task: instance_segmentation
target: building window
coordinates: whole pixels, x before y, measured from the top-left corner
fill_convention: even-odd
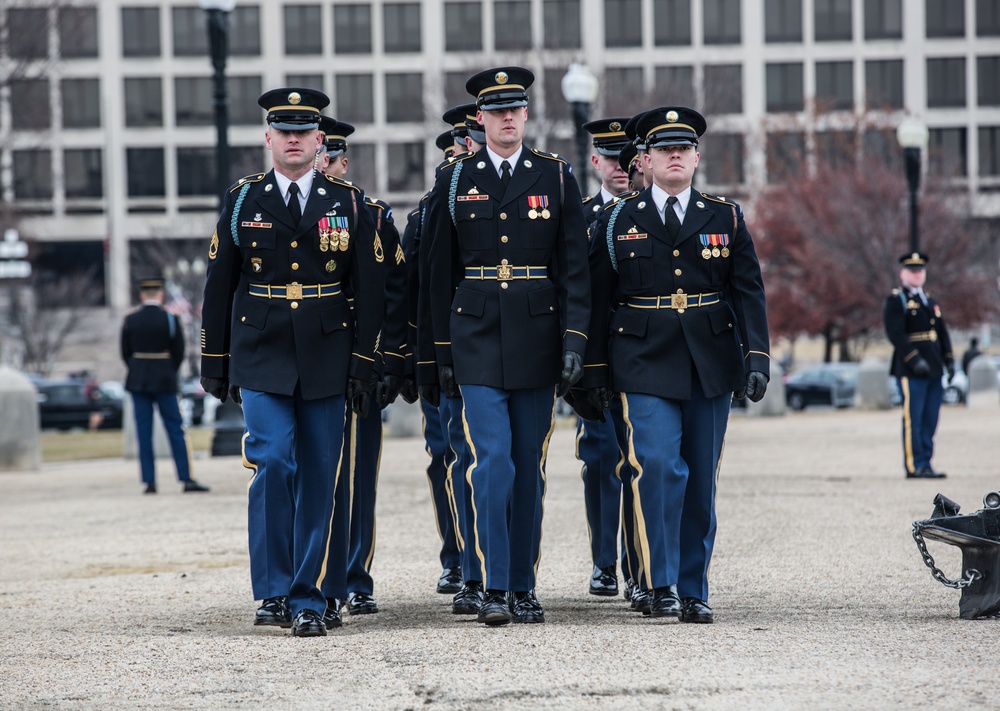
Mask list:
[[[693,67],[689,65],[672,65],[674,66],[655,67],[654,72],[654,83],[657,94],[669,97],[672,103],[688,106],[698,105],[694,87]]]
[[[372,50],[372,31],[371,6],[366,4],[349,4],[347,5],[334,5],[334,31],[333,35],[335,51],[340,54],[370,54]]]
[[[217,192],[218,186],[216,178],[215,159],[214,149],[210,147],[179,147],[176,152],[177,162],[177,183],[178,195],[183,197],[213,195]]]
[[[704,43],[709,45],[732,44],[739,44],[741,40],[741,16],[739,0],[704,0],[703,8],[704,36]]]
[[[856,153],[856,134],[851,131],[826,131],[817,133],[815,137],[817,162],[822,166],[834,169],[844,169],[854,164]]]
[[[122,54],[126,57],[142,57],[159,56],[161,52],[160,25],[160,9],[155,7],[122,8]]]
[[[727,64],[725,65],[706,65],[704,69],[704,107],[707,114],[735,114],[742,113],[743,105],[742,64]]]
[[[48,33],[49,27],[48,10],[44,8],[28,8],[20,7],[7,9],[7,47],[10,58],[16,60],[45,59],[48,55]]]
[[[124,82],[125,118],[125,125],[129,127],[163,126],[162,82],[159,77],[136,78],[125,78]]]
[[[997,78],[1000,74],[1000,56],[977,57],[977,102],[979,106],[1000,106],[1000,83]]]
[[[994,0],[977,0],[976,5],[976,33],[978,37],[996,36],[1000,36],[1000,4]]]
[[[864,36],[866,40],[879,39],[902,39],[902,7],[901,0],[864,0]]]
[[[744,156],[743,136],[739,134],[729,134],[721,133],[711,135],[702,141],[699,147],[702,157],[698,167],[702,168],[705,182],[714,185],[738,185],[744,182],[743,160]]]
[[[227,87],[229,98],[229,120],[232,125],[261,125],[263,118],[262,110],[257,103],[257,99],[263,92],[261,78],[256,76],[227,77]]]
[[[321,55],[323,50],[322,21],[321,5],[287,5],[283,7],[284,19],[284,51],[286,55]]]
[[[229,15],[229,30],[228,34],[229,48],[229,54],[234,57],[245,56],[261,56],[260,25],[260,17],[259,6],[253,5],[238,5]],[[202,34],[206,36],[207,45],[207,28],[203,27]]]
[[[967,173],[966,146],[966,128],[931,128],[929,134],[928,157],[928,171],[939,177],[952,178],[965,177]]]
[[[602,85],[605,106],[614,107],[617,115],[628,116],[650,106],[646,98],[643,83],[643,67],[607,67],[605,71],[605,76]]]
[[[51,151],[47,149],[32,149],[28,150],[12,150],[13,162],[13,185],[15,199],[51,199],[53,195],[53,187],[52,160]]]
[[[579,0],[543,0],[543,25],[545,29],[543,43],[545,49],[577,49],[581,47],[581,13]]]
[[[98,79],[63,79],[61,85],[63,114],[62,119],[64,128],[100,128],[100,88]]]
[[[175,125],[180,126],[205,126],[212,125],[214,120],[214,108],[212,102],[212,79],[208,77],[176,77],[174,81],[175,91]]]
[[[482,4],[478,2],[445,2],[444,6],[445,26],[445,51],[481,51],[483,46],[482,37]],[[530,31],[528,35],[530,40]]]
[[[766,68],[766,111],[774,112],[802,111],[804,107],[803,74],[803,65],[799,63],[767,63]]]
[[[374,123],[373,79],[371,74],[338,74],[335,81],[336,93],[337,117],[353,123]]]
[[[293,87],[300,87],[309,88],[325,92],[324,85],[325,84],[323,75],[319,74],[304,74],[290,73],[286,75],[286,86]],[[256,97],[253,102],[256,107]]]
[[[96,149],[68,149],[64,152],[65,190],[67,199],[86,198],[100,198],[103,194],[102,159],[102,150]]]
[[[640,47],[642,43],[641,6],[641,0],[604,0],[604,31],[606,47]]]
[[[836,62],[817,62],[815,66],[816,78],[816,91],[817,109],[822,110],[836,110],[851,109],[853,105],[853,63],[849,61],[840,61]]]
[[[775,132],[767,135],[767,164],[768,182],[773,184],[794,178],[800,174],[805,155],[805,143],[803,134],[796,132]]]
[[[64,7],[59,9],[58,22],[58,27],[60,42],[60,54],[62,58],[94,58],[98,56],[98,42],[97,9],[93,7]]]
[[[766,0],[765,9],[765,41],[769,43],[796,42],[802,42],[802,0]]]
[[[852,0],[814,0],[814,36],[816,41],[850,41],[852,37]]]
[[[869,107],[880,109],[900,109],[904,107],[903,84],[903,60],[872,60],[865,63],[866,100]]]
[[[174,56],[208,56],[209,50],[206,11],[196,7],[173,7],[172,12],[173,50]],[[228,14],[228,54],[233,57],[260,55],[260,34],[259,7],[255,6],[237,5],[235,9]]]
[[[349,179],[354,183],[372,191],[377,189],[375,166],[375,147],[370,144],[350,144],[347,153],[349,160]]]
[[[388,190],[393,192],[416,191],[421,191],[425,189],[426,177],[424,167],[424,156],[425,150],[422,142],[388,144],[389,153],[392,157],[393,170],[389,171],[388,182]]]
[[[386,104],[386,123],[419,122],[423,120],[423,98],[422,73],[387,73],[385,76]]]
[[[965,57],[954,57],[952,58],[943,58],[927,59],[927,107],[964,107],[966,103],[965,78]]]
[[[497,51],[508,50],[530,49],[532,45],[531,3],[527,0],[498,0],[494,5],[494,25],[495,29],[494,46]]]
[[[127,176],[127,193],[130,198],[165,197],[165,180],[164,149],[160,147],[148,148],[126,148]]]
[[[10,84],[10,104],[12,127],[16,129],[39,130],[51,128],[51,106],[49,94],[49,85],[47,79],[11,79]]]
[[[659,46],[687,46],[691,44],[691,0],[654,0],[653,8],[654,18],[654,45]]]
[[[996,177],[1000,176],[1000,126],[987,126],[978,128],[979,146],[979,176],[985,176]]]
[[[250,146],[234,146],[229,149],[229,169],[228,180],[233,183],[240,177],[260,172],[265,163],[264,148],[258,144]]]
[[[543,97],[545,102],[545,118],[550,121],[571,121],[571,108],[562,95],[561,86],[562,79],[566,73],[566,66],[559,67],[547,67],[543,69],[543,75],[541,87],[536,81],[531,90],[534,95]],[[539,114],[538,106],[532,109],[529,102],[529,114],[533,111],[536,118]]]
[[[886,129],[871,129],[865,131],[863,135],[863,153],[866,160],[887,165],[898,164],[900,157],[900,150],[898,142],[893,131]]]
[[[396,53],[421,52],[421,28],[420,3],[386,3],[384,7],[384,50],[387,54]]]
[[[456,105],[469,103],[474,100],[466,90],[466,83],[470,75],[468,71],[451,71],[445,72],[444,79],[444,89],[445,103],[448,108]]]
[[[965,37],[965,25],[964,10],[965,0],[925,0],[926,36],[930,38],[953,37]]]

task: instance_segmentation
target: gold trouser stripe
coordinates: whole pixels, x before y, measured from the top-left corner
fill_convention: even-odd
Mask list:
[[[258,470],[257,465],[249,461],[246,454],[246,441],[249,435],[249,431],[245,431],[241,439],[241,449],[242,463],[245,468],[252,470],[252,474],[248,483],[248,491],[256,477]]]
[[[556,388],[553,386],[553,396],[551,404],[550,421],[550,427],[544,439],[540,462],[539,463],[539,472],[542,480],[541,503],[542,511],[538,521],[544,520],[544,506],[545,496],[547,492],[547,478],[545,469],[547,461],[547,454],[551,437],[554,431],[555,425],[555,414]],[[541,526],[540,524],[538,533],[539,539],[538,552],[533,571],[535,577],[537,578],[538,569],[541,558]]]
[[[582,462],[581,472],[580,477],[586,489],[587,462],[582,458],[580,451],[580,445],[583,437],[585,436],[587,423],[581,418],[575,442],[575,450],[576,458]],[[593,534],[591,524],[586,506],[586,491],[585,494],[585,503],[584,510],[588,536],[588,541],[593,551]]]
[[[624,545],[623,550],[628,577],[638,584],[639,561],[632,561],[631,550],[635,548],[634,533],[635,531],[633,509],[630,507],[626,509],[626,500],[624,494],[620,498],[620,523],[623,536],[627,537],[630,530],[633,532],[633,546]],[[615,468],[615,475],[621,484],[622,482],[621,472],[627,460],[627,455],[617,446],[617,432],[615,432],[616,444],[619,454],[618,461]],[[633,524],[630,529],[626,524],[626,516],[631,517]]]
[[[635,519],[636,546],[641,560],[640,576],[645,578],[647,590],[653,590],[650,573],[651,567],[650,553],[645,520],[639,488],[639,483],[643,475],[642,469],[637,457],[634,445],[634,429],[629,416],[629,405],[626,393],[622,393],[623,417],[626,425],[628,437],[628,457],[635,473],[632,481],[633,495],[633,512]]]
[[[903,436],[904,458],[907,473],[915,473],[915,466],[913,449],[912,428],[912,422],[910,406],[911,402],[911,396],[909,384],[909,378],[904,376],[900,378],[901,387],[903,398],[902,408],[903,416]]]
[[[451,446],[450,429],[450,420],[447,433],[443,433],[446,439],[449,444],[448,448],[452,453],[452,458],[449,464],[446,468],[445,486],[449,509],[453,523],[453,528],[458,549],[462,553],[465,548],[465,541],[461,530],[458,506],[459,503],[455,495],[454,484],[454,467],[458,462],[458,454],[453,446]]]
[[[327,533],[325,547],[325,551],[319,575],[316,582],[316,587],[321,590],[326,576],[329,559],[329,552],[330,542],[332,535],[332,526],[336,513],[336,495],[339,484],[343,459],[343,433],[341,433],[341,441],[340,452],[337,465],[335,469],[335,479],[332,494],[332,501],[331,512],[327,527]],[[350,516],[351,507],[348,507],[348,516]],[[351,495],[353,496],[353,487]]]
[[[463,397],[462,414],[464,432],[471,456],[470,463],[465,475],[469,488],[473,511],[473,529],[475,536],[475,551],[480,563],[481,575],[484,589],[489,589],[486,566],[485,556],[482,549],[478,528],[478,512],[475,501],[475,495],[472,475],[478,463],[478,456],[471,435],[466,417]]]
[[[376,546],[377,532],[377,518],[375,514],[375,499],[373,498],[371,514],[372,516],[372,531],[371,546],[365,560],[365,568],[366,572],[370,572]],[[376,461],[374,489],[377,499],[377,493],[384,433],[380,433],[379,446]],[[380,430],[383,427],[380,416],[379,421]]]

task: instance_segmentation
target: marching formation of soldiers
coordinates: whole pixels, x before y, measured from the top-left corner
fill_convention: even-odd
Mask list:
[[[330,99],[312,88],[280,88],[261,95],[274,169],[245,177],[229,188],[210,246],[201,338],[203,386],[211,395],[243,404],[243,463],[249,470],[248,533],[256,625],[290,627],[293,636],[321,636],[342,624],[342,610],[352,615],[378,613],[371,568],[375,550],[375,507],[384,409],[398,397],[421,406],[434,513],[442,544],[437,592],[452,595],[452,611],[489,626],[546,621],[535,590],[539,566],[548,445],[555,428],[556,399],[563,396],[579,416],[578,442],[593,563],[588,592],[602,596],[619,595],[618,569],[630,607],[646,616],[710,624],[708,573],[715,533],[715,486],[733,393],[759,401],[768,383],[768,334],[760,269],[740,205],[692,188],[705,119],[691,108],[672,106],[588,123],[601,190],[585,198],[567,160],[523,144],[533,73],[521,67],[499,67],[476,73],[465,85],[473,101],[443,114],[449,128],[435,142],[446,158],[400,234],[390,207],[347,180],[349,125],[322,114]]]

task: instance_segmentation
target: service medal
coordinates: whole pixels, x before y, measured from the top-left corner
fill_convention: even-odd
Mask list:
[[[327,231],[322,231],[320,234],[320,251],[325,252],[329,251],[329,241],[330,243],[329,234]]]
[[[721,250],[721,256],[724,258],[728,258],[730,254],[730,251],[728,247],[723,247]]]
[[[336,267],[336,263],[334,260],[330,260],[326,263],[325,268],[328,273],[332,273],[335,269]]]
[[[538,215],[537,211],[533,208],[532,208],[527,212],[529,219],[533,220],[537,219]]]
[[[721,256],[721,253],[720,248],[716,247],[712,249],[711,253],[713,257],[717,258]]]
[[[541,217],[544,219],[549,219],[551,215],[550,211],[546,208],[541,211]]]
[[[712,254],[711,250],[707,247],[706,247],[702,250],[701,255],[703,259],[707,260],[711,258]]]
[[[345,229],[341,231],[340,238],[340,247],[342,251],[347,251],[349,246],[349,242],[350,236],[348,231],[349,230]]]

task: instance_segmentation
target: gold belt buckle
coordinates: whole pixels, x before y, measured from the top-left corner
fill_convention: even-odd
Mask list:
[[[938,340],[938,335],[936,331],[937,330],[931,330],[928,335],[931,342],[934,342]]]
[[[286,299],[291,300],[299,300],[303,298],[302,284],[293,283],[286,286]]]
[[[671,294],[671,309],[686,309],[688,305],[687,296],[685,293],[680,293],[676,294]]]
[[[497,279],[502,281],[511,280],[512,278],[512,267],[509,265],[497,265]]]

